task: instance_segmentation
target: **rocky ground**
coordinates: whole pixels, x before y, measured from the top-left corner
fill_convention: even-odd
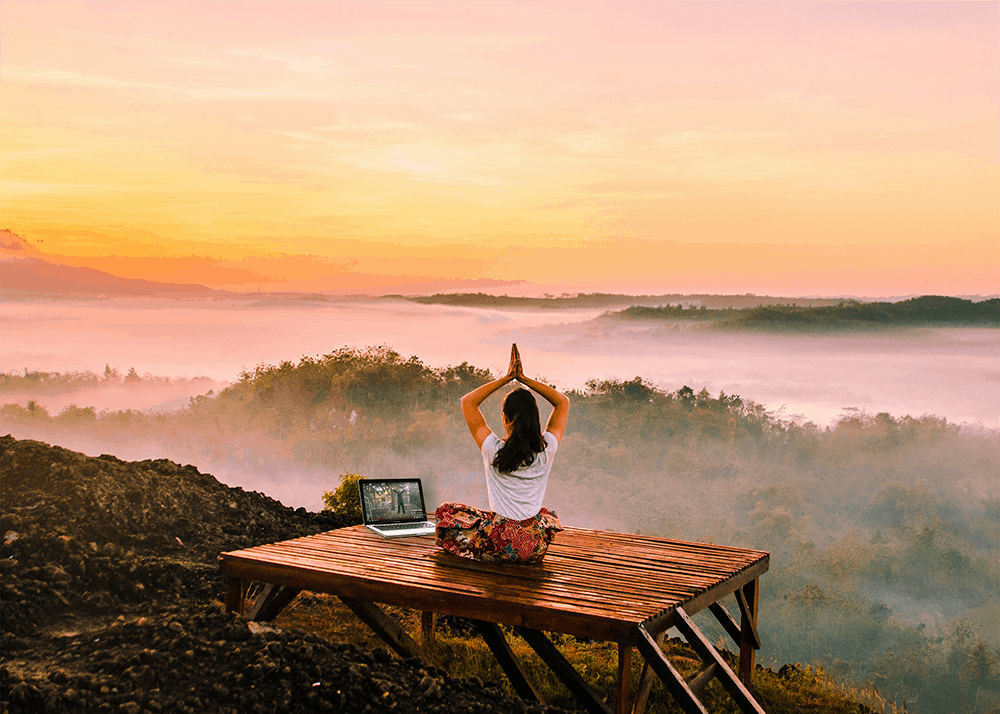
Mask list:
[[[227,487],[193,467],[160,460],[127,463],[109,455],[93,458],[46,444],[0,436],[0,623],[0,712],[233,712],[490,712],[563,711],[552,707],[531,707],[504,694],[495,683],[458,679],[419,659],[401,661],[384,648],[366,650],[306,632],[257,626],[226,612],[222,604],[225,586],[216,565],[218,553],[351,525],[352,520],[330,513],[290,509],[260,493]]]

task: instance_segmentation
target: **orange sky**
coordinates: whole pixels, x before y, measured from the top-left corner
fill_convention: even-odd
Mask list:
[[[990,294],[1000,292],[1000,7],[996,2],[589,3],[585,2],[191,2],[5,2],[0,3],[0,222],[62,262],[100,268],[119,275],[240,289],[254,287],[342,292],[477,288],[500,281],[528,281],[500,291],[749,292],[784,295]]]

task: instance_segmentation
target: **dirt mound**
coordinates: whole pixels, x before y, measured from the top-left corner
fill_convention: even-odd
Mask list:
[[[367,651],[305,633],[252,626],[220,605],[225,586],[215,564],[219,552],[321,532],[353,524],[354,520],[332,514],[293,510],[262,494],[225,486],[208,474],[164,460],[128,463],[106,455],[94,458],[42,443],[0,436],[0,576],[3,580],[0,595],[0,709],[5,712],[74,711],[127,712],[373,712],[377,711],[524,712],[525,704],[482,682],[456,679],[420,660],[399,661],[383,648]]]

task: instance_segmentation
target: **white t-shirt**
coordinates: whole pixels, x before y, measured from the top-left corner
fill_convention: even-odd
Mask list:
[[[537,454],[533,462],[530,466],[520,468],[509,474],[499,472],[493,465],[496,454],[503,444],[493,432],[484,441],[481,449],[484,461],[488,492],[491,510],[505,517],[516,520],[523,520],[535,517],[541,508],[554,455],[559,445],[558,439],[547,430],[543,435],[546,450]]]

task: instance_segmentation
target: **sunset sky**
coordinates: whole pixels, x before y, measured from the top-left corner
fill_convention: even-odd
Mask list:
[[[692,292],[824,295],[994,294],[1000,291],[1000,5],[996,2],[572,2],[0,2],[0,225],[26,238],[51,259],[133,277],[227,288],[348,292],[490,290],[515,294],[590,291],[646,293]]]

